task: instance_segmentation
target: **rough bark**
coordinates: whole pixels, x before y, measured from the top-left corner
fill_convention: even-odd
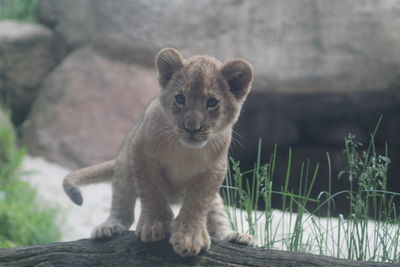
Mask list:
[[[196,257],[182,258],[173,252],[171,247],[166,240],[154,243],[144,243],[137,239],[133,232],[127,232],[109,240],[97,241],[86,239],[71,242],[55,243],[29,247],[20,247],[5,249],[0,249],[0,266],[16,266],[20,267],[27,266],[35,266],[39,267],[50,266],[133,266],[249,266],[366,266],[398,266],[400,264],[360,262],[310,254],[246,247],[220,242],[214,240],[210,250]]]

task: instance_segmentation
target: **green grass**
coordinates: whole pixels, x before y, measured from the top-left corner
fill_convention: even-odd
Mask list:
[[[241,171],[239,163],[230,158],[231,166],[227,176],[225,188],[222,192],[233,227],[237,230],[255,235],[260,247],[305,252],[357,260],[387,262],[400,262],[400,250],[398,246],[400,239],[400,220],[398,216],[398,208],[394,203],[394,199],[400,194],[387,191],[387,173],[390,160],[387,155],[387,146],[384,155],[379,155],[375,148],[375,137],[380,121],[375,130],[371,135],[369,144],[365,146],[356,140],[355,136],[350,134],[344,138],[344,153],[347,159],[347,168],[338,174],[338,179],[349,184],[348,190],[331,193],[332,176],[330,159],[329,154],[326,155],[329,169],[329,189],[316,196],[311,194],[314,185],[318,178],[319,165],[312,166],[308,160],[301,165],[301,170],[299,174],[292,173],[292,153],[289,149],[287,164],[287,169],[282,188],[278,191],[273,191],[274,176],[277,150],[275,149],[267,163],[261,165],[261,141],[259,145],[258,155],[254,168],[248,171]],[[340,215],[336,218],[331,216],[335,207],[335,200],[340,196],[346,196],[350,210],[349,216]],[[282,211],[273,210],[271,203],[273,194],[280,196],[282,204]],[[300,179],[300,185],[297,193],[289,190],[290,179]],[[327,210],[327,217],[323,218],[318,217],[322,209]],[[265,211],[257,211],[257,207],[260,202],[265,206]],[[313,210],[307,210],[311,201],[314,205]]]
[[[26,151],[17,147],[15,137],[15,132],[9,120],[9,116],[3,116],[0,110],[0,247],[7,247],[33,245],[53,242],[59,240],[60,236],[60,232],[56,224],[56,209],[37,203],[35,190],[25,182],[18,179],[21,175],[20,167]]]
[[[12,19],[10,20],[31,21],[35,21],[36,19],[36,14],[37,0],[0,0],[0,20],[5,20]]]

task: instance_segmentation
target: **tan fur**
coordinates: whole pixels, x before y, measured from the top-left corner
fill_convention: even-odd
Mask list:
[[[75,203],[82,204],[82,199],[79,189],[75,186],[112,179],[112,205],[109,218],[92,232],[95,238],[109,237],[129,229],[134,220],[133,214],[136,197],[141,199],[142,209],[135,233],[145,242],[161,240],[170,235],[170,242],[176,252],[183,256],[193,256],[210,246],[209,233],[217,239],[249,245],[255,245],[253,236],[237,233],[232,230],[225,212],[222,199],[218,192],[227,170],[227,157],[233,126],[239,115],[241,107],[250,89],[253,73],[251,65],[243,60],[235,59],[228,61],[224,64],[213,58],[205,56],[196,56],[185,60],[177,50],[169,48],[161,51],[157,57],[156,63],[161,91],[160,95],[151,102],[142,119],[125,140],[116,160],[77,171],[66,177],[64,183],[64,189]],[[174,219],[170,204],[183,202],[179,215]]]

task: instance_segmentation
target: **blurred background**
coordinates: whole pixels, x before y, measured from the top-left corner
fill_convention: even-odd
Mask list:
[[[292,151],[292,176],[300,175],[301,162],[309,160],[310,166],[321,164],[313,195],[327,189],[329,172],[333,182],[333,191],[341,191],[348,187],[345,181],[336,179],[339,172],[347,168],[344,151],[344,138],[350,133],[366,145],[381,115],[383,118],[375,139],[377,150],[384,155],[386,146],[391,160],[388,178],[388,191],[400,192],[400,2],[395,0],[366,1],[340,0],[251,0],[188,1],[184,0],[44,0],[34,1],[0,0],[0,97],[12,110],[12,121],[19,130],[19,143],[26,146],[29,155],[42,157],[69,169],[75,169],[114,158],[124,137],[143,111],[149,101],[159,93],[153,59],[158,51],[165,47],[175,47],[187,57],[202,54],[214,56],[222,61],[237,57],[244,58],[253,64],[255,71],[255,81],[237,126],[231,156],[240,161],[243,170],[252,168],[257,157],[259,140],[262,140],[261,161],[266,163],[277,144],[276,188],[281,187],[288,163],[288,150]],[[349,208],[338,201],[336,211],[344,214]],[[290,186],[297,189],[296,180],[292,178]],[[273,206],[279,209],[279,200]],[[328,165],[327,152],[331,158]]]

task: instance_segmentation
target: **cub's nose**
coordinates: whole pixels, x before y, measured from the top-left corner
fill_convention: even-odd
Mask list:
[[[183,122],[183,127],[186,132],[193,136],[195,134],[202,130],[203,126],[202,121],[203,119],[202,114],[199,113],[194,110],[190,110],[184,115]]]
[[[194,135],[202,130],[203,126],[197,127],[187,127],[187,125],[185,125],[184,128],[184,130],[188,133],[193,136]]]

